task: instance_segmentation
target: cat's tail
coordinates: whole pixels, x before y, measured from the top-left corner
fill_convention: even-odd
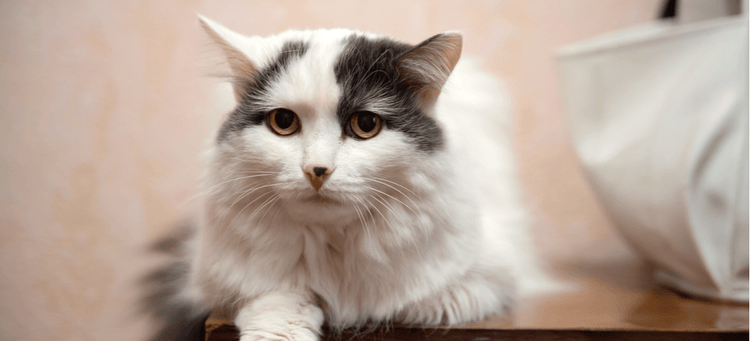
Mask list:
[[[158,329],[149,340],[156,341],[203,341],[205,333],[205,322],[210,312],[190,287],[190,257],[191,249],[190,244],[196,231],[196,227],[191,224],[184,224],[172,233],[151,246],[150,251],[158,253],[169,258],[168,263],[155,269],[142,279],[144,290],[141,305],[144,312],[152,317],[158,325]]]

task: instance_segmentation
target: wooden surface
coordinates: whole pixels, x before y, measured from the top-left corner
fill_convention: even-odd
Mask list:
[[[339,340],[346,341],[350,340],[375,341],[387,340],[400,341],[430,340],[435,341],[469,340],[478,341],[503,340],[540,340],[551,341],[584,340],[611,340],[615,341],[626,340],[653,341],[727,340],[748,340],[748,332],[676,332],[642,331],[624,331],[576,330],[499,330],[477,329],[457,329],[446,331],[438,331],[415,328],[397,328],[387,332],[379,330],[370,333],[357,335],[348,331],[339,336],[326,335],[323,340]],[[208,341],[238,341],[236,329],[228,325],[222,325],[206,337]]]
[[[653,283],[650,276],[650,267],[639,261],[631,259],[627,261],[604,264],[579,263],[557,265],[558,275],[565,284],[565,290],[545,295],[527,298],[519,303],[514,312],[508,316],[497,316],[484,321],[451,327],[419,328],[397,325],[375,328],[372,332],[362,333],[347,330],[339,339],[385,340],[524,340],[528,339],[555,340],[748,340],[748,305],[743,305],[705,301],[686,297]],[[207,341],[237,340],[237,333],[230,321],[211,318],[207,322]],[[326,333],[325,339],[337,340],[339,336]]]

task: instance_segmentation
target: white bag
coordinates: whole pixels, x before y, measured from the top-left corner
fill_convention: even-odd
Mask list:
[[[618,31],[564,48],[557,54],[573,143],[589,181],[621,234],[635,250],[656,265],[656,279],[661,283],[693,295],[731,301],[748,302],[748,22],[746,14],[687,24],[669,21],[662,21]]]

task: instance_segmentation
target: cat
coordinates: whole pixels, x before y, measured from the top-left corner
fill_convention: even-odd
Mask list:
[[[181,233],[159,244],[158,249],[177,256],[175,263],[147,278],[151,291],[146,300],[150,312],[166,325],[154,340],[185,339],[188,332],[198,335],[209,310],[228,309],[243,340],[319,340],[324,320],[333,330],[391,321],[422,325],[453,325],[509,312],[518,295],[540,286],[540,272],[535,264],[512,151],[511,116],[508,97],[498,80],[481,71],[476,60],[461,58],[462,36],[459,32],[443,32],[413,46],[387,37],[345,29],[290,31],[267,37],[242,36],[200,15],[201,25],[227,57],[236,105],[221,127],[209,154],[203,217],[193,233]]]

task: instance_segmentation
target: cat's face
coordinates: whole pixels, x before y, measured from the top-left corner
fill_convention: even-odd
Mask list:
[[[239,103],[219,132],[217,143],[229,174],[225,178],[243,178],[238,193],[247,193],[246,199],[238,197],[237,201],[257,200],[253,206],[283,204],[303,211],[328,210],[353,206],[367,208],[409,191],[409,169],[442,150],[444,143],[440,126],[430,112],[442,86],[460,55],[461,37],[456,34],[438,35],[415,47],[384,38],[346,30],[289,31],[269,38],[243,37],[206,19],[202,19],[209,33],[223,48],[233,72],[234,90]]]

